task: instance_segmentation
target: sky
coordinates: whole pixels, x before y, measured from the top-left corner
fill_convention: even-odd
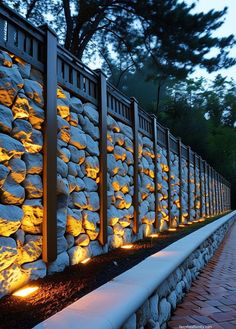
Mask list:
[[[201,11],[206,12],[212,9],[218,10],[222,10],[224,7],[228,7],[228,11],[225,17],[225,21],[223,25],[216,31],[212,34],[217,37],[221,37],[236,33],[236,0],[200,0],[196,1],[192,0],[185,0],[186,3],[190,4],[194,2],[196,3],[195,11],[197,12]],[[208,79],[213,79],[219,73],[230,78],[236,79],[236,64],[234,66],[228,69],[220,70],[216,73],[208,74],[205,70],[199,69],[193,74],[193,77],[198,77],[202,76]],[[230,53],[231,57],[236,57],[236,46],[233,47]]]

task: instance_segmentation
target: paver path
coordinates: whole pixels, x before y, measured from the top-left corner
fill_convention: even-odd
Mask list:
[[[176,328],[181,329],[187,328],[194,328],[216,329],[220,328],[231,329],[236,329],[236,221],[231,227],[224,240],[215,254],[193,284],[190,290],[186,295],[182,304],[179,304],[168,324],[168,328],[172,329]]]

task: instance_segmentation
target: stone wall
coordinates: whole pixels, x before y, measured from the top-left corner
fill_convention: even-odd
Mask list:
[[[42,251],[42,232],[41,228],[43,217],[43,208],[42,204],[43,190],[42,181],[43,159],[42,151],[43,143],[42,125],[44,121],[44,105],[42,81],[42,76],[29,65],[19,59],[5,52],[0,52],[0,297],[10,292],[31,279],[46,275],[46,265],[40,259]]]
[[[195,213],[195,206],[199,209],[200,190],[199,185],[199,177],[194,183],[194,171],[192,165],[190,175],[190,196],[188,189],[188,165],[186,160],[182,159],[182,201],[180,197],[179,160],[177,155],[171,152],[169,165],[166,150],[158,145],[157,162],[157,173],[155,173],[155,159],[153,141],[139,132],[138,137],[138,187],[139,215],[138,220],[139,230],[138,234],[133,234],[134,218],[133,196],[134,192],[134,160],[133,129],[127,125],[109,115],[107,119],[107,154],[108,170],[107,174],[108,190],[107,196],[108,206],[108,244],[101,246],[98,239],[100,229],[99,164],[100,153],[99,148],[100,135],[99,126],[99,112],[91,103],[84,103],[78,98],[58,86],[57,91],[57,226],[57,259],[47,266],[42,259],[43,186],[42,182],[43,162],[43,129],[45,109],[43,95],[43,78],[41,73],[20,59],[0,50],[0,297],[13,291],[18,287],[28,282],[62,270],[67,266],[77,264],[87,258],[107,252],[112,249],[143,238],[157,231],[155,227],[155,174],[157,174],[158,216],[161,231],[168,230],[170,221],[176,228],[180,222],[180,205],[182,205],[182,223],[199,218],[200,212]],[[188,202],[190,197],[190,213],[189,215]],[[197,192],[195,197],[195,182],[197,186]],[[170,214],[168,208],[170,196]],[[168,181],[170,176],[170,192]]]
[[[121,329],[138,329],[145,328],[164,329],[168,328],[167,323],[177,306],[182,300],[185,295],[189,290],[193,282],[199,274],[201,269],[204,267],[211,258],[235,219],[233,218],[224,224],[207,239],[177,268],[169,276],[139,308],[136,312],[131,315],[123,325]]]

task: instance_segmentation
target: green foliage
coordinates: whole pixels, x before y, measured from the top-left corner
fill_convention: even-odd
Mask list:
[[[146,1],[134,0],[53,0],[0,0],[0,2],[8,4],[36,24],[47,22],[56,30],[63,45],[79,58],[89,62],[95,53],[102,57],[106,69],[112,73],[112,65],[118,67],[122,72],[132,70],[136,67],[141,67],[143,62],[147,60],[153,72],[148,76],[154,80],[162,80],[172,76],[180,78],[184,78],[198,66],[204,67],[210,72],[232,66],[236,61],[229,56],[229,50],[235,43],[233,34],[222,38],[213,37],[212,33],[222,25],[227,9],[220,11],[211,10],[207,13],[193,13],[194,4],[188,5],[180,0],[150,0]],[[210,54],[211,49],[217,50],[215,56]]]

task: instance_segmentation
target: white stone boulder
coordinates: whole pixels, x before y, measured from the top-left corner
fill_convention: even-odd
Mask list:
[[[12,111],[7,107],[3,105],[0,105],[0,131],[4,133],[10,133],[12,129],[12,125],[13,119]]]
[[[24,80],[24,90],[26,95],[41,107],[43,107],[44,103],[43,92],[42,85],[38,82],[33,80],[25,79]]]
[[[83,222],[83,226],[85,229],[95,231],[98,223],[99,223],[100,217],[99,219],[99,214],[96,212],[91,211],[87,210],[83,210],[82,213]]]
[[[71,126],[70,132],[71,131],[70,139],[69,143],[74,146],[78,148],[79,149],[85,149],[87,145],[87,141],[86,134],[80,129],[76,127]]]
[[[43,190],[42,179],[40,175],[36,175],[28,174],[25,179],[23,183],[24,186],[26,191],[27,197],[27,198],[32,199],[39,198],[43,196]]]
[[[42,261],[44,260],[39,260],[32,262],[23,264],[22,267],[22,271],[28,274],[30,278],[30,280],[37,280],[37,279],[45,277],[47,273],[47,269],[46,264]]]
[[[79,114],[83,112],[83,105],[80,99],[79,99],[75,97],[71,97],[70,100],[70,106],[71,112],[73,112],[77,114]]]
[[[35,199],[29,200],[30,199],[26,200],[22,206],[22,209],[24,213],[24,214],[21,225],[24,230],[29,233],[36,234],[41,232],[41,228],[40,226],[43,220],[43,209],[42,200],[40,199]]]
[[[93,105],[89,103],[85,103],[84,105],[83,103],[83,111],[84,113],[90,120],[92,122],[96,125],[98,125],[99,121],[99,115],[97,110]]]
[[[45,119],[45,116],[44,109],[40,108],[34,101],[29,101],[30,106],[29,109],[29,121],[34,128],[37,129],[41,129],[43,123]]]
[[[29,174],[38,174],[42,173],[43,167],[43,158],[42,154],[38,153],[33,154],[29,153],[26,152],[23,156],[23,159],[25,163],[26,167],[26,173]]]
[[[67,177],[68,173],[68,166],[63,160],[58,157],[57,158],[57,172],[63,177]]]
[[[21,208],[13,205],[1,205],[0,203],[0,235],[5,236],[10,236],[11,234],[16,232],[20,225],[23,217],[23,212]]]
[[[20,92],[17,95],[17,96],[12,107],[12,112],[14,116],[14,119],[28,119],[29,115],[29,109],[30,107],[28,99],[24,93]]]
[[[68,252],[70,260],[70,264],[73,265],[80,263],[80,262],[89,257],[90,257],[90,253],[88,248],[79,246],[75,246],[68,250]]]
[[[98,142],[93,140],[93,139],[90,135],[86,134],[86,149],[90,155],[100,156],[99,155],[99,146]]]
[[[68,209],[67,218],[66,228],[66,232],[72,235],[73,236],[78,236],[82,231],[82,214],[80,210],[76,209]]]
[[[99,161],[97,157],[88,156],[85,160],[85,169],[87,177],[89,177],[93,179],[96,179],[99,171]]]
[[[84,247],[89,245],[90,241],[90,239],[88,235],[84,233],[80,234],[77,238],[76,236],[75,242],[75,245],[83,246]]]
[[[2,162],[11,159],[13,156],[18,157],[19,157],[24,153],[25,149],[23,145],[20,142],[5,134],[0,133],[0,162]]]
[[[84,209],[86,209],[88,206],[88,204],[86,196],[84,192],[80,191],[81,192],[75,192],[71,193],[72,200],[74,205],[79,208]]]
[[[56,260],[50,263],[48,267],[48,274],[51,275],[58,272],[62,272],[65,268],[65,267],[69,266],[69,257],[67,252],[63,252],[58,255]]]
[[[87,209],[92,211],[96,211],[99,210],[100,206],[99,200],[99,196],[97,192],[85,192],[85,195],[87,199]]]
[[[18,158],[13,158],[9,160],[8,167],[11,171],[10,175],[13,180],[17,183],[21,183],[25,178],[26,174],[26,167],[25,162]]]
[[[1,189],[2,191],[1,199],[2,203],[7,204],[19,205],[23,203],[25,196],[25,191],[23,187],[19,184],[14,181],[11,177],[12,176],[8,176],[3,185]]]
[[[0,272],[0,298],[12,292],[27,283],[29,279],[29,274],[26,272],[21,270],[21,269],[20,265],[13,263],[12,265]]]
[[[7,237],[0,237],[0,271],[4,270],[6,268],[12,264],[16,260],[17,256],[17,248],[15,240],[11,238]]]
[[[21,264],[35,261],[36,260],[41,256],[42,250],[42,236],[36,235],[26,235],[25,238],[26,243],[22,246],[18,247],[18,252],[17,263]]]
[[[24,82],[18,70],[16,65],[11,66],[13,67],[0,66],[0,78],[1,76],[0,83],[0,103],[3,105],[10,107],[12,104],[18,91],[23,88]]]
[[[5,165],[1,164],[0,165],[0,188],[2,187],[10,171]]]

